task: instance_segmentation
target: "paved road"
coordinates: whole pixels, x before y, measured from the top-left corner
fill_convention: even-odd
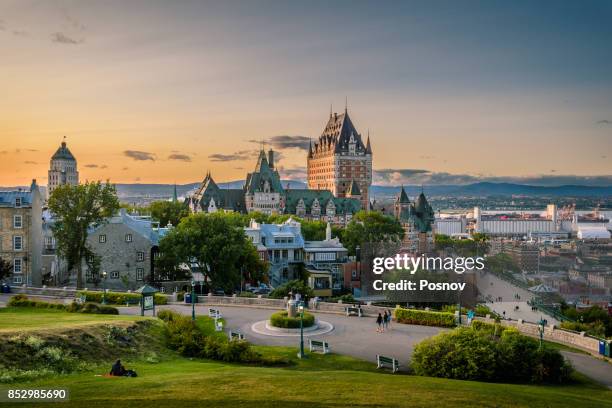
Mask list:
[[[376,362],[376,354],[383,354],[397,358],[404,365],[409,361],[414,346],[424,339],[439,333],[443,329],[431,327],[396,324],[392,323],[390,329],[384,333],[376,332],[375,318],[365,317],[348,317],[334,314],[314,313],[317,319],[331,323],[335,327],[331,332],[312,337],[318,339],[324,339],[329,342],[333,352],[349,355],[369,361]],[[267,345],[299,346],[299,337],[282,337],[268,336],[256,333],[251,328],[253,323],[268,319],[273,310],[239,307],[217,307],[226,321],[226,327],[244,333],[247,339],[254,344]],[[187,306],[172,305],[159,308],[169,308],[185,314],[191,314],[191,308]],[[130,314],[140,313],[137,308],[121,308],[121,313]],[[197,314],[207,314],[208,307],[199,306],[195,309]]]

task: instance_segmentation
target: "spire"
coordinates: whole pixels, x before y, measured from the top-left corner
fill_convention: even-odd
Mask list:
[[[409,199],[403,185],[402,184],[400,194],[398,200],[399,203],[403,203],[407,204],[409,203]]]
[[[309,148],[308,157],[311,158],[313,157],[312,140],[313,139],[310,139],[309,144]]]
[[[369,129],[368,127],[367,135],[366,150],[366,154],[372,154],[372,151],[370,141],[370,134]]]
[[[345,114],[347,113],[348,109],[348,96],[345,96]]]
[[[173,194],[173,198],[172,200],[175,204],[178,200],[177,191],[177,186],[175,182],[174,187]]]
[[[333,112],[333,104],[330,104],[330,116],[329,114],[330,119],[331,119]]]

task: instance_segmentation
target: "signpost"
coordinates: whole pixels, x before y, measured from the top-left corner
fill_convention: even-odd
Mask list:
[[[152,310],[154,317],[155,315],[155,295],[158,291],[154,288],[148,285],[145,285],[134,292],[140,293],[142,297],[141,302],[141,316],[144,316],[145,310]]]

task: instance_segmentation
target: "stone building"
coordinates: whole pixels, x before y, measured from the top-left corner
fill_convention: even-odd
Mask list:
[[[370,210],[369,192],[372,181],[372,149],[370,143],[369,134],[364,145],[362,135],[357,133],[346,108],[344,114],[331,113],[321,136],[309,149],[307,161],[307,174],[308,188],[314,190],[330,190],[334,197],[351,197],[359,199],[363,210]]]
[[[50,168],[48,172],[47,198],[50,196],[54,189],[61,185],[77,185],[79,182],[79,175],[77,167],[77,161],[68,148],[64,140],[50,160]]]
[[[414,203],[411,203],[402,185],[401,191],[394,204],[394,216],[401,224],[405,232],[402,244],[402,249],[415,254],[422,254],[430,252],[433,248],[434,233],[433,228],[435,220],[434,212],[422,191]]]
[[[85,262],[83,267],[85,282],[90,287],[103,287],[110,289],[134,290],[145,282],[151,282],[155,280],[154,260],[158,251],[159,240],[167,232],[167,228],[161,228],[149,218],[129,215],[123,208],[118,215],[110,218],[104,223],[89,230],[87,241],[88,245],[100,262],[97,274],[88,268]],[[106,272],[106,280],[102,280],[103,272]]]
[[[11,273],[6,281],[11,284],[17,285],[42,286],[41,260],[42,250],[42,208],[43,200],[37,182],[33,180],[29,191],[25,190],[4,191],[0,192],[0,257],[9,262]]]
[[[279,174],[274,165],[274,153],[271,149],[267,155],[262,148],[259,154],[254,171],[248,174],[243,189],[223,189],[218,186],[209,172],[196,192],[188,200],[189,205],[192,212],[214,212],[220,210],[248,213],[256,211],[268,214],[291,214],[308,220],[321,220],[335,224],[344,225],[349,222],[354,214],[360,210],[361,204],[361,192],[357,182],[352,182],[349,191],[342,197],[335,197],[330,190],[312,189],[293,189],[283,187]]]

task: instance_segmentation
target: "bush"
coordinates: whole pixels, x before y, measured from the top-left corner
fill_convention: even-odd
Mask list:
[[[302,297],[313,297],[313,289],[309,287],[306,283],[300,280],[292,280],[276,288],[269,294],[269,298],[277,299],[281,299],[288,296],[289,292],[294,293],[292,294],[300,293]]]
[[[251,292],[240,292],[238,295],[238,297],[253,298],[254,298],[258,296]]]
[[[172,320],[176,317],[180,317],[181,316],[177,313],[173,311],[169,310],[162,310],[157,313],[157,317],[165,322],[168,322]]]
[[[25,295],[19,295],[14,297],[9,301],[8,305],[14,307],[32,307],[44,309],[50,309],[63,310],[74,313],[78,312],[94,314],[107,314],[118,315],[119,313],[118,309],[110,306],[94,304],[90,302],[83,304],[81,304],[74,302],[67,306],[63,304],[29,300]]]
[[[30,300],[24,295],[20,294],[15,296],[10,299],[7,305],[14,307],[31,307],[47,309],[51,309],[64,310],[66,309],[65,305],[58,303],[42,302],[40,301]]]
[[[284,328],[300,328],[300,320],[301,320],[299,316],[293,317],[288,317],[287,311],[280,311],[282,312],[277,312],[271,315],[270,320],[270,324],[275,327]],[[315,321],[315,316],[309,313],[304,312],[303,323],[303,327],[310,327],[314,325]]]
[[[106,303],[116,305],[124,305],[129,302],[131,304],[138,304],[142,297],[141,295],[136,293],[114,292],[106,292],[105,297]],[[98,303],[101,303],[103,291],[79,291],[76,296],[78,297],[85,296],[87,301]],[[157,293],[155,296],[155,305],[163,305],[167,304],[167,296]]]
[[[445,327],[454,327],[456,324],[455,317],[453,313],[437,312],[411,309],[395,308],[394,315],[397,322],[407,324],[412,324],[428,326]]]
[[[515,328],[505,328],[499,337],[490,332],[496,329],[494,325],[484,323],[478,328],[458,328],[425,340],[417,345],[414,352],[411,366],[416,374],[445,378],[468,380],[531,383],[561,383],[568,380],[572,369],[557,350],[539,347],[538,341],[520,334]]]

